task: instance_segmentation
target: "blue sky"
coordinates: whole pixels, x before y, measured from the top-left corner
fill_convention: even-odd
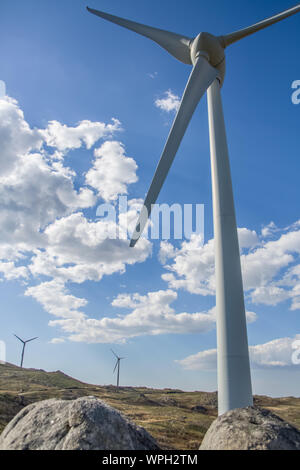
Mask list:
[[[121,365],[121,384],[180,388],[186,390],[216,390],[212,210],[206,97],[202,100],[193,118],[158,202],[205,204],[205,244],[203,248],[196,236],[192,241],[141,242],[134,252],[124,244],[96,242],[101,226],[96,217],[96,207],[127,191],[129,201],[135,201],[145,196],[174,116],[174,111],[166,111],[166,105],[175,106],[191,71],[150,41],[91,15],[84,9],[87,3],[77,0],[48,1],[26,0],[3,0],[0,8],[1,78],[6,83],[7,97],[0,100],[1,169],[0,212],[2,230],[0,249],[1,340],[6,342],[8,362],[18,363],[21,349],[13,333],[25,338],[39,335],[38,340],[28,346],[24,366],[62,371],[82,380],[100,384],[114,383],[112,349],[126,358]],[[300,311],[299,136],[300,106],[292,103],[292,83],[299,79],[299,14],[234,45],[226,50],[227,72],[222,92],[224,104],[242,256],[254,393],[274,395],[299,395],[299,365],[292,365],[293,342],[300,337]],[[293,5],[286,0],[200,2],[193,0],[178,4],[170,1],[118,0],[90,0],[89,6],[140,22],[193,37],[203,30],[219,35],[247,26]],[[132,204],[130,217],[135,218],[135,208]],[[163,99],[161,108],[155,103]]]

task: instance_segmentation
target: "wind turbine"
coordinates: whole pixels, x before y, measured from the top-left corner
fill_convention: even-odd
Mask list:
[[[21,356],[21,360],[20,367],[23,367],[23,363],[25,347],[27,343],[34,340],[38,338],[39,337],[35,337],[25,341],[21,339],[21,338],[14,334],[15,337],[20,340],[23,344],[22,352]]]
[[[113,372],[114,373],[117,367],[117,387],[119,387],[119,380],[120,366],[120,362],[123,358],[124,359],[126,358],[117,356],[115,352],[111,349],[112,352],[116,358],[117,359]]]
[[[278,22],[300,11],[300,4],[285,11],[244,29],[222,36],[216,36],[202,31],[195,39],[137,23],[102,12],[88,8],[91,13],[151,39],[180,61],[193,66],[176,116],[137,223],[129,246],[134,247],[142,233],[168,173],[192,116],[200,100],[207,90],[208,104],[212,178],[214,226],[216,289],[218,370],[218,410],[220,415],[232,409],[251,406],[253,402],[245,310],[239,248],[227,141],[221,95],[221,89],[225,75],[225,48],[246,37]]]

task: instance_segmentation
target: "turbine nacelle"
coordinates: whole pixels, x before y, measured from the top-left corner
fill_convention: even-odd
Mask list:
[[[186,64],[195,66],[197,59],[201,55],[206,58],[211,66],[217,69],[219,73],[218,78],[222,85],[225,75],[225,58],[224,49],[230,45],[248,36],[253,34],[297,13],[300,12],[300,4],[297,5],[274,16],[248,27],[226,35],[217,37],[211,34],[202,31],[195,39],[171,32],[138,23],[87,7],[89,12],[106,20],[128,29],[152,40],[158,44],[174,57],[178,60]]]
[[[222,84],[225,76],[225,55],[224,48],[222,44],[221,39],[209,33],[205,32],[201,32],[193,41],[190,46],[191,61],[195,66],[196,61],[200,55],[204,56],[209,62],[212,67],[216,68],[219,72],[219,78]]]

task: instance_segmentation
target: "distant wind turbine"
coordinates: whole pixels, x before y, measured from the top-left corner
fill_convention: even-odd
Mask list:
[[[227,141],[221,94],[221,89],[225,75],[225,49],[240,40],[295,14],[300,12],[300,4],[244,29],[222,36],[217,36],[203,32],[192,38],[144,25],[102,12],[88,8],[88,11],[104,19],[135,32],[154,41],[181,62],[193,66],[180,105],[138,220],[130,245],[134,247],[142,233],[170,169],[190,121],[201,98],[207,91],[210,136],[214,227],[216,284],[217,329],[218,371],[218,410],[220,415],[232,409],[251,406],[253,402],[245,310],[239,247]],[[258,67],[253,72],[253,80],[259,77]],[[126,52],[121,42],[118,46],[121,54]],[[265,61],[273,52],[271,48],[265,55]],[[104,46],[108,48],[109,38],[104,38]],[[277,49],[274,43],[274,54]],[[278,36],[279,44],[282,38]]]
[[[21,338],[14,334],[15,337],[20,340],[23,344],[22,352],[21,356],[21,360],[20,367],[23,367],[23,363],[25,347],[27,343],[34,340],[38,338],[39,337],[35,337],[25,341],[21,339]]]
[[[120,361],[126,358],[122,357],[117,356],[117,355],[111,348],[112,353],[113,353],[117,360],[114,368],[113,373],[115,373],[116,368],[117,370],[117,387],[119,387],[119,382],[120,366]]]

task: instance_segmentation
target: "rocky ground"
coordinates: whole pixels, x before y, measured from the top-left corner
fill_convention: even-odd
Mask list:
[[[92,395],[99,398],[109,405],[120,411],[138,425],[142,426],[154,437],[161,448],[166,449],[194,450],[198,449],[208,428],[217,415],[217,394],[205,392],[185,392],[178,390],[164,389],[160,390],[141,387],[131,387],[99,386],[86,384],[70,377],[59,371],[55,372],[46,372],[42,370],[28,369],[23,369],[10,364],[0,365],[0,433],[6,425],[26,405],[51,398],[57,398],[69,400]],[[300,430],[300,398],[273,398],[260,396],[255,398],[255,404],[270,410],[296,427]]]

